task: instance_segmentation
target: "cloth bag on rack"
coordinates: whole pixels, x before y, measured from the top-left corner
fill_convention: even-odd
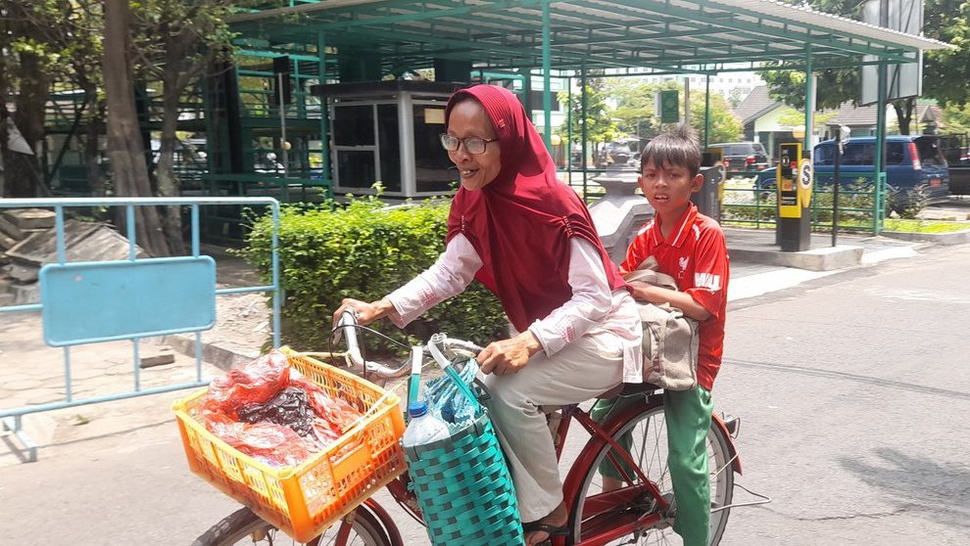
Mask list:
[[[668,390],[690,390],[696,387],[699,339],[699,323],[694,319],[684,316],[682,311],[667,304],[655,304],[637,301],[643,332],[642,348],[643,356],[643,382],[653,384]],[[650,256],[642,262],[637,269],[624,275],[626,282],[638,281],[673,290],[678,290],[675,280],[671,276],[657,271],[656,257]]]

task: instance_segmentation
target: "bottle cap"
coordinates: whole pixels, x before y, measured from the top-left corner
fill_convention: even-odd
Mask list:
[[[427,403],[422,400],[421,401],[417,401],[410,404],[408,410],[410,417],[415,418],[425,415],[427,412]]]

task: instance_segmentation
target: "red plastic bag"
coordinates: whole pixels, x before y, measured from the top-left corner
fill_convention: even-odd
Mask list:
[[[276,396],[278,392],[288,384],[290,368],[286,355],[277,349],[273,349],[244,366],[229,371],[223,376],[215,378],[210,384],[205,402],[206,410],[226,413],[233,418],[237,418],[237,410],[242,406],[255,403],[264,403]]]
[[[198,418],[209,431],[218,436],[238,451],[275,467],[299,465],[310,456],[325,449],[337,440],[362,417],[362,412],[344,399],[332,396],[291,368],[286,355],[274,349],[255,360],[212,381],[208,393],[200,399]]]
[[[316,385],[295,373],[291,380],[290,384],[302,388],[309,394],[312,407],[314,411],[338,437],[351,427],[363,416],[362,412],[342,398],[330,396]]]
[[[240,452],[253,457],[272,466],[297,466],[313,453],[297,433],[288,427],[267,422],[245,423],[233,421],[224,415],[220,416],[213,414],[206,423],[208,429]]]

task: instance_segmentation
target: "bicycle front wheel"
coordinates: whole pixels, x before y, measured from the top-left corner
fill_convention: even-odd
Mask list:
[[[570,525],[575,543],[599,535],[610,528],[615,528],[619,522],[630,521],[657,509],[656,502],[640,484],[625,483],[621,487],[626,490],[642,492],[621,505],[605,506],[596,496],[606,492],[600,468],[611,452],[618,459],[611,445],[602,442],[580,485],[572,509]],[[642,409],[619,428],[613,439],[627,435],[632,442],[629,453],[649,480],[653,481],[668,502],[673,502],[673,493],[667,463],[667,437],[663,406],[661,400],[640,402]],[[718,545],[725,529],[733,496],[734,478],[727,438],[719,427],[713,422],[707,438],[708,465],[711,481],[711,494],[710,545]],[[615,541],[603,544],[679,544],[679,537],[675,540],[670,515],[660,514],[659,522],[651,527],[638,530]]]
[[[260,518],[248,508],[241,508],[220,521],[195,541],[192,546],[229,546],[256,545],[279,546],[300,544],[284,533]],[[364,504],[355,509],[352,525],[342,520],[331,526],[320,536],[306,543],[307,546],[395,546],[377,515]]]

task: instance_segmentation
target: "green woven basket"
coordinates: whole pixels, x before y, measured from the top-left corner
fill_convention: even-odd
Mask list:
[[[477,406],[476,417],[448,438],[424,445],[405,448],[409,475],[428,530],[430,540],[436,546],[456,545],[467,546],[514,546],[524,544],[524,537],[513,485],[507,464],[486,409],[479,403],[467,385],[449,368],[446,375],[458,384],[459,390]]]

